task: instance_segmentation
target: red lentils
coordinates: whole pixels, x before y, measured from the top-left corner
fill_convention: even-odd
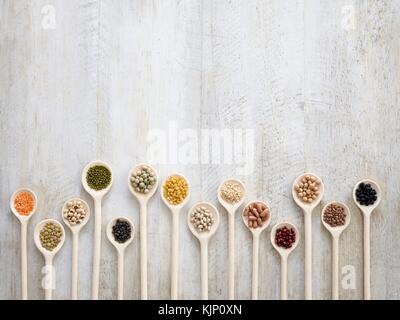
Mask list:
[[[14,202],[14,206],[17,212],[22,215],[27,216],[33,211],[35,203],[35,201],[33,197],[29,192],[23,191],[19,193],[15,196]]]

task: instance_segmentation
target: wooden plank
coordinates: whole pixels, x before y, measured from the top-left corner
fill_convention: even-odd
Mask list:
[[[0,299],[20,298],[19,243],[18,223],[8,210],[9,197],[16,188],[25,185],[37,191],[40,202],[38,212],[31,222],[28,235],[31,240],[34,225],[45,217],[60,218],[62,203],[71,196],[79,196],[92,203],[80,184],[81,170],[87,162],[99,158],[110,163],[114,169],[115,183],[103,206],[103,226],[115,215],[128,215],[139,226],[138,206],[126,187],[128,170],[136,163],[147,162],[156,143],[151,138],[159,132],[171,154],[152,160],[163,180],[172,171],[181,171],[191,182],[192,198],[181,216],[181,265],[180,298],[191,299],[200,298],[200,248],[186,226],[186,215],[191,204],[203,200],[217,204],[216,191],[221,180],[233,176],[242,179],[248,188],[247,200],[262,199],[270,203],[273,216],[271,225],[284,219],[294,223],[303,231],[302,214],[291,198],[290,187],[295,177],[307,169],[319,174],[327,185],[324,203],[333,199],[347,202],[352,212],[352,223],[341,240],[341,266],[354,265],[356,289],[341,290],[341,299],[362,299],[362,218],[351,199],[351,191],[356,181],[364,177],[376,178],[384,191],[383,202],[372,219],[372,298],[399,299],[398,255],[392,254],[399,246],[399,175],[396,170],[399,137],[400,43],[398,36],[400,8],[399,1],[286,1],[240,0],[139,1],[83,0],[78,2],[0,1],[0,49],[0,211],[5,213],[0,228],[0,271],[6,281],[0,282]],[[149,205],[149,298],[170,298],[170,215],[158,194]],[[243,164],[223,159],[225,150],[220,146],[221,157],[214,165],[202,152],[202,129],[233,134],[234,129],[250,129],[254,136],[254,158],[248,161],[255,166],[249,175],[236,170]],[[210,299],[227,299],[227,217],[223,208],[218,204],[222,224],[209,246]],[[314,299],[330,299],[330,237],[320,224],[320,207],[313,216],[314,244]],[[251,292],[251,238],[238,213],[236,221],[236,286],[238,298],[249,299]],[[260,299],[279,299],[279,260],[270,243],[269,228],[260,241]],[[93,225],[91,220],[81,234],[79,298],[90,298]],[[103,235],[100,298],[116,298],[116,253]],[[125,297],[132,300],[140,298],[139,239],[138,233],[126,256]],[[289,299],[304,298],[304,248],[302,240],[289,259]],[[56,260],[57,282],[56,299],[68,299],[70,295],[70,270],[71,242],[69,234],[66,243]],[[29,245],[29,298],[43,299],[41,285],[43,260],[31,241]],[[195,152],[194,160],[184,156],[184,145]],[[354,26],[350,23],[354,11]]]

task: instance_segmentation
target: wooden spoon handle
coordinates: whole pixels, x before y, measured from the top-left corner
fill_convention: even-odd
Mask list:
[[[312,300],[312,211],[304,211],[305,235],[305,300]]]
[[[21,274],[22,296],[22,300],[27,300],[28,298],[28,291],[27,270],[27,223],[22,223],[21,226]]]
[[[173,212],[172,217],[172,244],[171,267],[171,300],[178,300],[178,279],[179,247],[179,212]]]
[[[234,246],[235,242],[235,218],[234,213],[229,213],[228,216],[228,222],[229,226],[228,235],[228,242],[229,240],[228,248],[229,254],[228,252],[229,268],[229,280],[228,284],[229,290],[229,300],[233,300],[235,297],[235,250]]]
[[[95,199],[95,212],[94,241],[93,258],[92,291],[92,299],[97,301],[99,292],[99,273],[100,265],[101,243],[101,229],[102,223],[101,204],[101,200]]]
[[[141,274],[141,300],[148,300],[147,287],[147,231],[147,204],[143,202],[140,202],[140,252],[141,258],[140,256]]]
[[[259,260],[259,236],[257,235],[253,235],[253,259],[252,280],[252,299],[257,301],[258,297],[258,280]]]
[[[79,237],[79,233],[73,233],[72,238],[72,266],[71,287],[71,299],[73,300],[77,300],[77,295],[78,291],[77,286],[78,288],[78,255]]]
[[[370,283],[370,216],[368,215],[364,215],[364,226],[363,224],[364,231],[364,235],[363,239],[364,245],[364,299],[366,300],[370,300],[371,298]]]
[[[202,241],[201,244],[201,299],[204,300],[208,300],[208,245],[207,241]]]
[[[123,300],[123,296],[124,288],[123,286],[124,282],[124,253],[122,252],[118,252],[118,300]]]
[[[338,300],[339,296],[339,238],[337,237],[332,237],[332,299],[334,300]]]
[[[287,256],[281,255],[281,285],[280,283],[281,289],[281,300],[287,300]]]
[[[44,285],[45,295],[45,300],[52,300],[52,295],[53,287],[55,283],[55,275],[53,271],[53,266],[52,257],[46,257],[45,260],[46,276],[45,274],[44,284],[42,281],[42,285]]]

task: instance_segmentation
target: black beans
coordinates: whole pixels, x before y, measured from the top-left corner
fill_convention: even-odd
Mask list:
[[[115,241],[119,242],[120,243],[124,243],[131,238],[131,235],[132,231],[130,223],[126,221],[118,218],[115,224],[112,228],[112,233],[114,237]]]
[[[277,246],[287,249],[291,248],[293,244],[296,240],[296,233],[294,229],[285,227],[279,228],[276,231],[275,238],[275,242]]]
[[[360,183],[357,189],[356,190],[356,199],[359,204],[367,206],[372,205],[374,204],[377,199],[377,194],[376,190],[372,188],[370,184]]]

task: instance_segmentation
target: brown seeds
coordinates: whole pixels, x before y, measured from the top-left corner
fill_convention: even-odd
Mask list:
[[[250,228],[254,228],[261,227],[265,221],[269,218],[269,211],[268,207],[264,204],[260,202],[253,202],[248,205],[244,210],[244,211],[243,215],[247,217],[247,223]]]
[[[326,207],[326,208],[323,213],[323,221],[330,225],[332,227],[336,227],[345,225],[346,221],[346,216],[345,209],[343,206],[336,204],[331,204]]]
[[[304,202],[308,203],[312,203],[318,196],[320,191],[320,180],[316,177],[312,175],[305,175],[299,182],[299,183],[295,185],[295,190],[298,197],[300,199]]]

